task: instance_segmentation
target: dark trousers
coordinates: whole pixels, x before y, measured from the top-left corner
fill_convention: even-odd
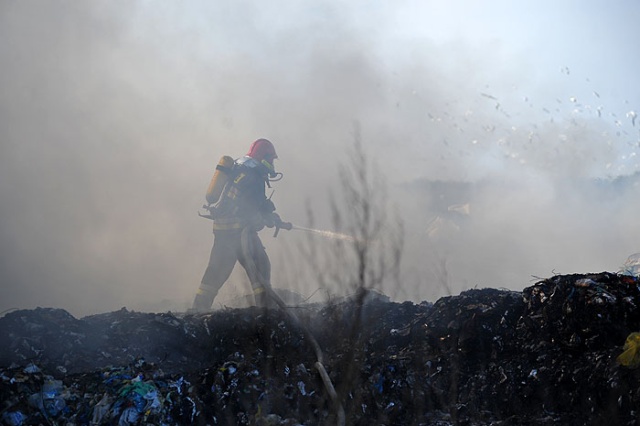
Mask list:
[[[247,241],[246,254],[242,246],[242,230],[215,230],[214,235],[214,241],[210,256],[209,261],[193,304],[193,310],[202,311],[210,309],[216,296],[223,285],[228,279],[232,272],[236,262],[240,263],[247,272],[253,265],[262,282],[249,275],[254,293],[261,289],[263,285],[270,283],[271,269],[270,261],[257,232],[247,230]]]

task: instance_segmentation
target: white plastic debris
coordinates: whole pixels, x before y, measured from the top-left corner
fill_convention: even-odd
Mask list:
[[[640,253],[637,253],[630,255],[623,265],[620,269],[619,273],[630,276],[640,277]]]
[[[32,363],[30,363],[25,367],[23,371],[28,374],[32,374],[39,373],[40,371],[39,367]]]

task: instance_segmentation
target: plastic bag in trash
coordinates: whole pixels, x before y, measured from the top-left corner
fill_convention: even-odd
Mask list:
[[[43,385],[41,391],[30,396],[29,400],[29,404],[34,407],[39,409],[44,414],[48,417],[57,417],[66,407],[66,403],[62,394],[63,392],[63,385],[61,380],[47,380]]]
[[[22,412],[18,411],[10,411],[2,413],[2,420],[3,424],[10,426],[22,426],[27,418]]]
[[[102,399],[93,407],[92,420],[92,424],[97,424],[95,425],[101,424],[108,413],[111,406],[111,399],[108,393],[104,393]]]
[[[640,332],[634,332],[628,335],[623,348],[624,352],[618,356],[617,361],[622,365],[633,368],[640,366]]]
[[[636,277],[640,277],[640,253],[636,253],[631,255],[630,255],[621,268],[619,272],[624,275],[627,275]]]

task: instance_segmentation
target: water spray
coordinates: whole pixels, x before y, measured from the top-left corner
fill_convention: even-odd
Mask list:
[[[358,240],[354,237],[346,234],[324,230],[315,229],[311,228],[307,228],[296,225],[292,225],[292,229],[304,231],[316,234],[322,236],[326,238],[351,242],[355,242]]]

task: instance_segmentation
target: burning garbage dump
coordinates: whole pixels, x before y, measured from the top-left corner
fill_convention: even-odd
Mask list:
[[[81,425],[207,424],[286,425],[337,424],[336,408],[314,365],[317,359],[304,327],[313,334],[324,355],[324,365],[342,405],[346,424],[422,425],[636,424],[640,402],[640,337],[640,287],[636,275],[604,272],[591,274],[557,275],[536,283],[520,292],[487,288],[470,290],[429,303],[396,303],[382,297],[353,298],[326,306],[306,305],[295,307],[298,323],[280,309],[245,308],[193,314],[145,313],[122,310],[78,319],[61,309],[40,308],[10,312],[0,319],[0,419],[4,425],[54,424]]]

